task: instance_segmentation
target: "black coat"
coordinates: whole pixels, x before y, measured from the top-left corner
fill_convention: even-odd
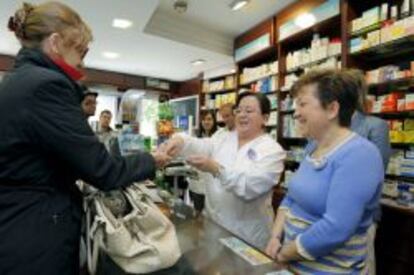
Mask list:
[[[82,179],[103,190],[108,190],[127,185],[132,182],[155,177],[155,163],[151,155],[144,153],[123,158],[112,158],[91,130],[84,117],[80,105],[83,90],[45,55],[40,50],[22,49],[17,56],[15,68],[5,77],[0,85],[0,274],[37,274],[48,275],[77,274],[79,266],[79,247],[81,208],[82,197],[75,184],[76,179]]]

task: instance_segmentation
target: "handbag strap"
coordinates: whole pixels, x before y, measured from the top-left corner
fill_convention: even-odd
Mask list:
[[[116,219],[111,212],[105,205],[102,200],[101,196],[97,195],[89,198],[88,201],[86,214],[87,224],[86,228],[87,250],[87,256],[88,270],[91,275],[96,274],[98,260],[99,258],[99,248],[104,245],[103,240],[104,231],[106,226],[115,227],[119,224]],[[92,223],[92,210],[91,204],[94,204],[96,212],[95,216]]]
[[[86,214],[86,235],[87,257],[87,265],[89,274],[94,275],[96,274],[97,266],[99,255],[99,247],[103,240],[102,230],[104,225],[99,221],[95,219],[92,225],[91,222],[91,216],[92,218],[91,207],[88,203]]]

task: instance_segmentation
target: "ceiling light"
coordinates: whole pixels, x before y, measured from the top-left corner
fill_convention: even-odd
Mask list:
[[[115,59],[119,57],[120,56],[119,53],[113,52],[103,52],[102,55],[106,58],[111,59]]]
[[[236,69],[232,69],[231,68],[230,73],[236,73]]]
[[[316,22],[316,17],[311,13],[306,13],[299,15],[294,21],[295,25],[303,29],[307,28],[315,24]]]
[[[116,28],[126,29],[132,26],[133,23],[131,21],[124,19],[114,19],[112,23],[112,26]]]
[[[198,66],[204,64],[206,61],[203,59],[198,59],[191,62],[191,64],[195,66]]]
[[[230,8],[234,11],[240,10],[241,9],[246,6],[249,2],[249,0],[237,0],[233,1],[230,5]]]

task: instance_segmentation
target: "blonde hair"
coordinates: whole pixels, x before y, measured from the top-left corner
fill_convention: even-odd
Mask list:
[[[86,49],[88,44],[93,39],[91,30],[76,12],[69,7],[63,4],[55,2],[49,2],[37,5],[33,5],[25,2],[22,7],[16,11],[14,16],[10,17],[8,25],[9,29],[14,32],[23,47],[33,48],[40,47],[43,40],[53,33],[58,33],[63,37],[65,46],[69,47],[74,46],[81,49]]]

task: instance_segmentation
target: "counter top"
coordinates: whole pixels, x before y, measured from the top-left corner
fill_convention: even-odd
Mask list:
[[[193,268],[196,274],[233,274],[244,275],[265,274],[269,272],[278,270],[275,263],[254,266],[239,256],[229,248],[223,245],[220,241],[221,238],[231,237],[235,235],[208,219],[205,218],[200,220],[174,220],[179,240],[180,246],[184,255],[183,257],[188,261]]]
[[[273,262],[267,264],[255,266],[252,265],[220,242],[220,239],[234,236],[233,234],[206,218],[200,219],[181,220],[177,218],[173,218],[173,222],[176,226],[177,235],[183,255],[174,267],[150,274],[157,275],[170,275],[177,274],[186,275],[190,274],[213,275],[253,275],[257,274],[263,275],[269,272],[276,271],[280,268]],[[103,255],[99,265],[97,274],[124,275],[125,273],[121,270],[107,257]]]

